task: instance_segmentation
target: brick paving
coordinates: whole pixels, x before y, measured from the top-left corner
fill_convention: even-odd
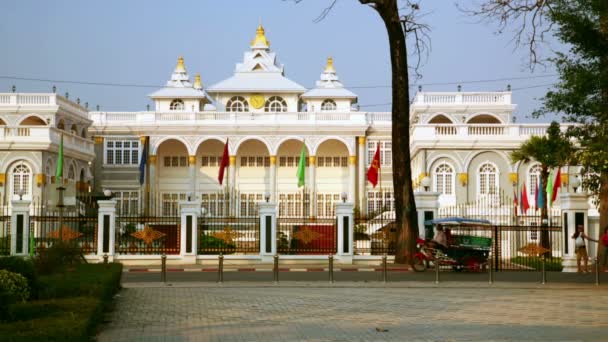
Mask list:
[[[299,282],[276,285],[180,283],[169,287],[158,284],[127,284],[117,297],[114,311],[108,315],[108,322],[98,336],[98,341],[604,341],[608,340],[608,290],[604,287],[565,285],[541,286],[537,285],[525,287],[520,284],[506,284],[495,286],[454,283],[448,285],[432,286],[422,283],[376,284],[346,283],[338,285]]]

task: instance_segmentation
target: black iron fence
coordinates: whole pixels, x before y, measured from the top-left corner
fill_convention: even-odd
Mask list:
[[[211,217],[199,217],[198,222],[198,245],[197,250],[198,254],[248,254],[257,255],[260,251],[260,235],[259,218],[255,217],[239,217],[235,218]]]
[[[124,255],[127,254],[148,255],[165,254],[180,254],[180,216],[158,216],[119,216],[116,220],[115,243],[115,253]]]
[[[355,216],[354,236],[354,255],[394,255],[395,251],[395,243],[397,238],[394,211],[380,211],[375,213],[370,213],[365,217],[358,215]]]
[[[279,254],[306,255],[324,255],[337,253],[337,229],[335,219],[322,219],[310,217],[304,217],[300,218],[279,218],[277,221],[277,249]]]
[[[0,255],[9,255],[10,253],[11,224],[11,216],[8,215],[8,208],[0,208],[1,212],[0,213]]]
[[[80,249],[83,254],[93,254],[97,253],[97,231],[98,215],[92,210],[81,211],[74,207],[70,207],[62,209],[52,206],[35,205],[29,222],[30,236],[29,244],[30,248],[34,253],[38,253],[42,250],[48,248],[61,241],[76,248]]]

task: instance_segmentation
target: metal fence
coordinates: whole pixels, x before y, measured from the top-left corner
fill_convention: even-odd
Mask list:
[[[180,216],[119,216],[116,220],[115,245],[115,250],[116,254],[136,254],[140,255],[173,254],[180,254]]]
[[[33,205],[33,215],[30,216],[30,238],[29,245],[34,253],[38,253],[42,250],[48,248],[61,241],[80,249],[83,254],[95,254],[97,251],[97,229],[98,217],[94,210],[87,211],[83,211],[76,207],[69,207],[61,209],[54,206]]]
[[[198,222],[198,243],[197,250],[198,254],[246,254],[257,255],[260,251],[260,233],[259,218],[255,217],[232,218],[212,217],[199,217]]]
[[[305,217],[301,218],[279,218],[277,221],[277,249],[279,254],[306,255],[324,255],[337,253],[337,229],[335,219],[321,219],[310,217]]]
[[[8,215],[8,207],[0,207],[0,255],[9,255],[10,253],[11,224],[11,216]]]
[[[385,212],[370,213],[365,217],[359,215],[355,216],[354,237],[354,255],[394,255],[395,251],[395,245],[397,237],[395,222],[395,211],[383,211]]]

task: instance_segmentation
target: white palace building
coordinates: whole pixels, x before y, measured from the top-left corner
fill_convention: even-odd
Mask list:
[[[313,89],[307,89],[287,77],[267,39],[263,27],[259,25],[255,37],[231,76],[211,86],[204,86],[198,73],[192,80],[181,56],[165,87],[149,94],[154,103],[153,110],[130,112],[90,111],[79,103],[54,93],[0,93],[0,197],[5,206],[20,197],[52,206],[56,200],[53,190],[59,181],[54,178],[60,135],[64,136],[66,203],[75,205],[78,192],[111,190],[118,203],[118,214],[137,214],[145,207],[154,208],[159,215],[171,215],[177,211],[178,202],[188,199],[201,202],[210,215],[256,216],[256,203],[263,201],[266,193],[279,207],[278,217],[333,217],[335,204],[342,201],[343,193],[361,214],[374,213],[392,201],[391,114],[386,112],[367,112],[359,109],[357,95],[341,82],[331,56]],[[440,209],[494,198],[501,190],[510,196],[526,182],[531,201],[539,170],[537,163],[513,164],[508,155],[530,136],[545,134],[548,124],[515,124],[512,92],[418,92],[411,102],[411,144],[412,168],[416,189],[438,192]],[[384,196],[366,180],[366,171],[379,143],[381,154],[381,186]],[[307,150],[305,190],[297,186],[296,172],[303,144]],[[225,141],[229,143],[229,165],[223,186],[216,180]],[[575,168],[563,167],[562,192],[573,191],[568,174],[575,175]],[[148,155],[144,185],[140,185],[140,164],[145,143]],[[559,212],[559,200],[553,208]],[[303,195],[307,207],[301,205]]]

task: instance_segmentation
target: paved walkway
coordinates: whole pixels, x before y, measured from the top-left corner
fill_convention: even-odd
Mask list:
[[[435,286],[425,283],[407,282],[383,284],[343,283],[336,285],[296,282],[277,285],[268,284],[235,283],[220,285],[208,283],[182,283],[173,285],[128,283],[118,296],[115,310],[109,317],[110,321],[99,335],[99,341],[607,341],[608,321],[607,311],[608,293],[606,287],[592,287],[573,284],[537,285],[524,285],[520,283],[503,283],[492,287],[486,284],[454,282]]]

